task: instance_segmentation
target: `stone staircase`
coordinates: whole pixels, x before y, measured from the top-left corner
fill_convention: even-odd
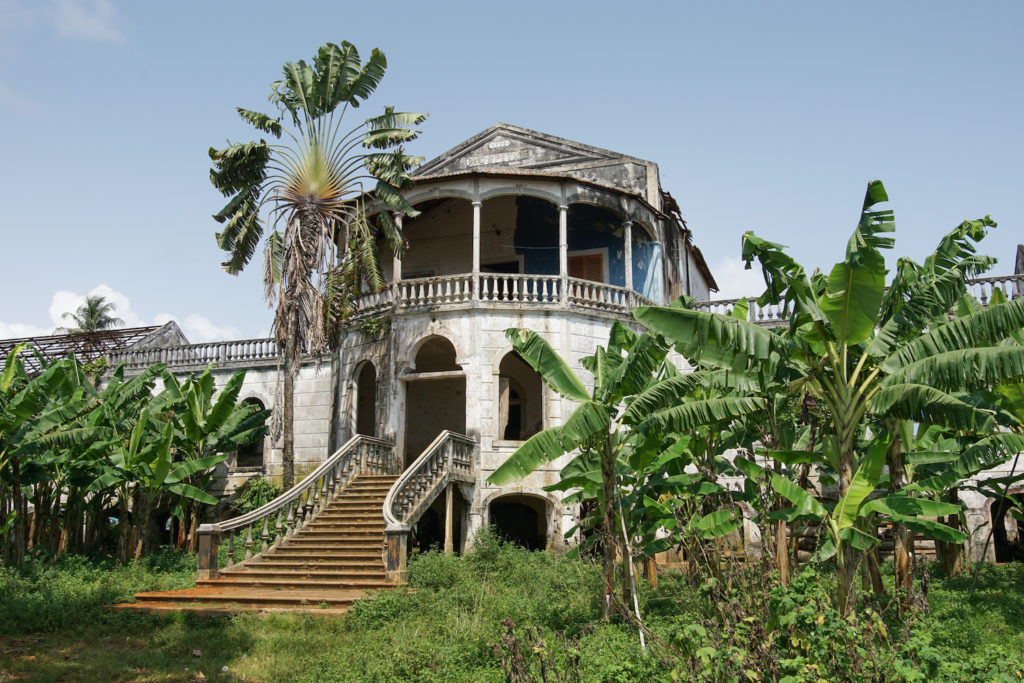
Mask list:
[[[220,570],[218,578],[198,580],[195,588],[180,590],[137,594],[134,601],[114,608],[154,611],[185,609],[202,612],[231,612],[243,610],[339,613],[370,591],[394,585],[385,580],[385,567],[382,555],[385,525],[382,510],[385,497],[397,477],[392,475],[359,475],[334,496],[307,524],[276,546],[244,563]]]

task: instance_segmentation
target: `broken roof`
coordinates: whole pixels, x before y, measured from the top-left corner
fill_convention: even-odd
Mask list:
[[[41,367],[40,360],[32,350],[36,350],[44,359],[51,361],[64,358],[73,353],[81,362],[90,362],[113,351],[142,347],[184,344],[189,343],[173,320],[163,325],[116,329],[74,334],[60,334],[0,340],[0,369],[2,369],[11,350],[24,343],[27,347],[20,355],[24,363],[26,371],[30,373],[38,372]]]

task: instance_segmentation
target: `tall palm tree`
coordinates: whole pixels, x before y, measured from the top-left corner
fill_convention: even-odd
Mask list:
[[[323,44],[310,65],[301,60],[283,66],[283,79],[272,84],[269,100],[279,108],[277,118],[238,107],[239,116],[262,132],[287,140],[283,145],[262,140],[231,145],[221,150],[210,148],[212,184],[231,200],[213,218],[225,226],[216,239],[230,257],[221,265],[235,275],[250,261],[264,235],[264,217],[273,225],[265,241],[264,280],[268,305],[277,304],[273,332],[284,359],[283,434],[283,477],[286,488],[294,484],[293,383],[304,353],[315,354],[325,351],[336,337],[337,327],[349,314],[354,300],[366,286],[377,292],[384,284],[375,250],[378,232],[397,254],[405,249],[401,233],[391,214],[416,215],[399,191],[412,185],[408,171],[422,160],[404,154],[402,144],[416,138],[424,114],[395,112],[391,107],[351,128],[341,126],[345,115],[373,93],[387,69],[385,55],[375,48],[364,66],[353,44]]]
[[[67,312],[62,315],[62,319],[72,319],[76,325],[70,328],[62,327],[57,330],[71,334],[77,334],[105,330],[124,324],[123,320],[113,316],[114,304],[110,303],[101,295],[86,296],[84,303],[73,312]]]

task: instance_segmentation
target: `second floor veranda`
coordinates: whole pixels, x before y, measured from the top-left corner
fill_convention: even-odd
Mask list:
[[[420,215],[404,220],[405,253],[398,258],[382,243],[378,246],[387,286],[381,292],[368,294],[357,301],[353,320],[383,313],[441,307],[487,306],[496,308],[525,305],[572,308],[625,315],[638,304],[665,303],[670,284],[666,277],[665,252],[660,235],[664,225],[651,215],[646,221],[630,213],[625,203],[623,210],[584,202],[557,203],[526,194],[506,194],[477,200],[451,196],[430,197],[414,204]]]

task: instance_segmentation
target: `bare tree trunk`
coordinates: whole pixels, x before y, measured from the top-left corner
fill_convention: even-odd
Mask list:
[[[122,490],[119,502],[120,515],[118,519],[117,534],[117,553],[118,561],[122,564],[127,564],[128,545],[129,505],[127,492]]]
[[[196,551],[198,522],[199,512],[198,507],[198,503],[194,503],[191,507],[191,511],[188,530],[188,540],[187,551],[191,553]]]
[[[601,455],[601,467],[604,509],[602,526],[603,560],[603,590],[601,612],[603,618],[608,619],[613,616],[614,587],[615,577],[614,538],[615,534],[613,513],[614,485],[614,465],[611,461],[611,448],[610,437],[606,437],[603,451]]]
[[[941,557],[944,575],[948,577],[958,576],[962,571],[962,564],[963,544],[936,541],[936,547]],[[959,531],[961,527],[959,514],[947,516],[947,525]],[[947,494],[947,502],[955,504],[959,502],[956,490],[949,490]]]
[[[298,328],[299,323],[298,316],[297,302],[292,301],[288,312],[287,335],[285,342],[285,370],[283,398],[284,405],[283,418],[283,450],[282,454],[283,488],[286,491],[293,487],[295,482],[294,454],[294,381],[300,366],[300,354]]]
[[[908,604],[912,598],[913,586],[912,572],[910,564],[910,535],[907,528],[902,524],[894,523],[894,554],[895,586],[896,592],[900,595],[904,605]],[[890,474],[890,493],[898,493],[906,484],[906,475],[902,456],[901,439],[897,430],[897,423],[890,422],[887,426],[894,435],[894,439],[887,452],[887,457]]]
[[[788,586],[790,575],[790,571],[789,556],[787,538],[787,526],[785,521],[779,520],[777,524],[776,557],[776,564],[779,574],[781,585],[784,587]]]
[[[13,561],[16,566],[21,566],[24,562],[28,529],[26,517],[27,510],[21,489],[20,464],[17,458],[11,458],[12,478],[12,489],[14,509],[16,516],[14,524],[13,545]]]

